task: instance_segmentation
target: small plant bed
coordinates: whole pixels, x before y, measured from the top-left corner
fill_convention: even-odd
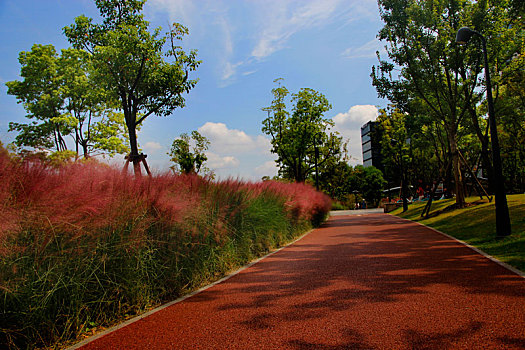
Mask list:
[[[504,262],[520,270],[525,272],[525,193],[515,195],[507,195],[508,204],[512,227],[512,235],[501,239],[496,239],[494,200],[490,204],[487,199],[481,200],[477,197],[467,198],[467,207],[459,209],[455,208],[455,199],[434,201],[428,218],[421,218],[421,214],[426,203],[411,204],[407,212],[402,213],[402,208],[395,209],[391,214],[427,225],[467,243]]]

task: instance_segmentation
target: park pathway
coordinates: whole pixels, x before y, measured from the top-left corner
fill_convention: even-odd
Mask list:
[[[458,243],[432,230],[387,214],[372,213],[364,215],[338,215],[294,244],[264,259],[229,279],[189,298],[88,343],[82,349],[369,349],[525,349],[525,279]]]

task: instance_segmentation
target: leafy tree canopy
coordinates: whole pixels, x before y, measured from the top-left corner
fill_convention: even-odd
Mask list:
[[[149,116],[153,114],[164,116],[170,115],[174,109],[185,105],[184,93],[188,93],[198,81],[189,79],[189,72],[196,70],[200,62],[196,58],[196,51],[185,52],[179,44],[184,35],[188,34],[188,29],[177,22],[162,36],[160,27],[150,31],[148,22],[143,19],[142,11],[145,1],[141,0],[96,0],[96,5],[102,18],[102,23],[96,24],[93,19],[82,16],[77,17],[74,24],[64,28],[65,35],[75,48],[83,49],[89,53],[94,68],[93,75],[95,82],[119,102],[119,107],[123,113],[128,132],[131,151],[129,159],[133,161],[136,174],[140,173],[140,160],[136,132],[136,128]]]
[[[210,143],[208,139],[200,134],[198,131],[192,131],[191,137],[185,133],[181,134],[179,138],[174,140],[169,154],[171,162],[176,163],[171,167],[175,171],[177,170],[185,174],[196,173],[203,169],[203,164],[207,161],[207,157],[204,152],[208,149]]]
[[[297,93],[291,95],[291,101],[293,105],[291,112],[286,110],[286,102],[289,91],[281,83],[282,79],[276,79],[277,87],[272,90],[274,99],[269,107],[263,108],[269,115],[263,122],[262,131],[271,137],[272,152],[278,155],[277,163],[280,169],[280,173],[283,177],[303,183],[314,170],[316,165],[320,166],[329,159],[333,157],[342,157],[344,150],[344,143],[337,133],[329,132],[334,122],[323,115],[332,108],[326,97],[321,93],[309,88],[303,88]]]
[[[92,69],[86,51],[69,48],[61,51],[60,56],[52,45],[41,45],[35,44],[30,52],[21,52],[19,57],[22,80],[7,82],[8,93],[16,96],[28,113],[26,117],[33,120],[29,123],[10,123],[10,131],[19,131],[14,142],[16,146],[61,151],[68,150],[64,136],[71,135],[75,143],[77,157],[80,147],[87,158],[93,151],[112,154],[127,152],[126,135],[123,131],[123,118],[118,118],[111,110],[113,103],[104,92],[93,83],[91,76]]]

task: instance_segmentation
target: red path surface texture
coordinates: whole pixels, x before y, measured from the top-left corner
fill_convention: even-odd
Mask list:
[[[191,297],[89,343],[81,349],[394,349],[525,349],[525,279],[515,274],[468,248],[425,227],[385,214],[372,214],[360,216],[336,216],[294,244],[274,254],[227,280]]]

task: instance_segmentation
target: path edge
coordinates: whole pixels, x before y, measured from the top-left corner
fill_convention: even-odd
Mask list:
[[[318,228],[313,228],[289,243],[261,257],[256,259],[249,263],[232,272],[218,280],[199,289],[178,298],[172,301],[159,306],[142,314],[125,321],[87,338],[71,346],[66,348],[66,350],[76,350],[88,344],[113,332],[125,327],[162,310],[185,300],[210,288],[229,279],[256,264],[262,260],[292,245],[311,233]]]
[[[448,234],[445,233],[434,228],[423,224],[417,221],[412,220],[404,218],[388,213],[388,215],[407,221],[414,223],[429,229],[444,236],[457,242],[473,250],[479,254],[498,264],[508,270],[512,272],[525,279],[525,272],[522,271],[502,261],[469,244]]]

